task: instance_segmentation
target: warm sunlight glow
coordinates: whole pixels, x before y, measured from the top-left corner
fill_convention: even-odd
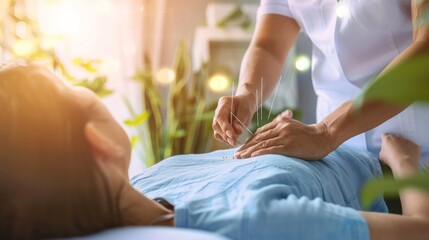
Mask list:
[[[49,36],[64,37],[66,38],[78,34],[82,26],[82,22],[83,16],[81,16],[82,12],[79,7],[76,1],[66,0],[58,0],[54,1],[50,0],[44,0],[39,9],[40,12],[39,17],[39,25],[42,33]]]
[[[300,56],[298,57],[297,57],[295,62],[295,66],[298,71],[305,72],[309,70],[311,66],[311,62],[309,57],[307,56]]]
[[[119,70],[120,66],[120,62],[116,59],[112,58],[105,58],[104,60],[103,58],[100,64],[100,73],[107,74],[111,74],[115,73]]]
[[[174,71],[171,69],[167,68],[163,68],[157,72],[156,77],[157,81],[162,84],[168,84],[175,80],[176,76]]]
[[[112,4],[112,0],[97,0],[96,4],[96,8],[99,13],[109,13],[111,12],[113,8]]]
[[[46,50],[50,50],[54,49],[57,44],[58,44],[59,40],[59,39],[54,38],[50,37],[45,37],[41,40],[40,44],[42,45],[40,45],[42,49]]]
[[[343,18],[349,15],[349,8],[345,2],[343,1],[345,0],[340,0],[340,1],[337,6],[336,13],[337,17],[339,18]]]
[[[24,38],[28,37],[28,31],[26,23],[22,21],[18,21],[20,22],[17,22],[15,31],[16,35],[20,38]]]
[[[230,80],[227,76],[219,74],[212,76],[209,80],[209,86],[212,91],[217,92],[222,92],[226,90],[230,85]]]
[[[13,47],[13,51],[17,57],[28,57],[34,53],[37,49],[37,45],[35,41],[33,40],[26,39],[24,40],[18,40],[14,43]]]

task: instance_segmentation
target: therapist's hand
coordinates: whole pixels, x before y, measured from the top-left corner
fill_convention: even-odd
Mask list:
[[[292,119],[292,112],[289,110],[283,113],[270,123],[260,128],[256,132],[236,153],[235,158],[246,158],[269,154],[276,154],[299,158],[306,160],[319,160],[331,152],[334,148],[327,130],[327,128],[323,123],[310,125],[304,124],[296,120]]]
[[[398,135],[386,134],[381,136],[382,141],[380,155],[380,160],[390,167],[395,173],[395,171],[406,170],[403,168],[418,168],[418,165],[420,157],[420,149],[418,145],[412,141]]]
[[[244,95],[239,95],[232,97],[228,96],[220,98],[215,114],[212,125],[214,132],[214,137],[218,140],[225,143],[235,146],[237,143],[237,138],[242,134],[245,129],[250,123],[253,115],[256,110],[256,104],[253,97],[248,96]],[[231,111],[236,117],[231,118]]]

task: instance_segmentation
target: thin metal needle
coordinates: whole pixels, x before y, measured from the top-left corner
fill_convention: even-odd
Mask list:
[[[230,121],[231,126],[234,130],[233,123],[233,111],[234,101],[233,103],[234,99],[234,94],[235,82],[232,82],[231,100],[231,106]],[[234,154],[233,156],[235,155],[235,151],[234,150]],[[235,130],[234,131],[235,133]]]
[[[257,123],[257,127],[259,127],[259,108],[258,108],[256,114],[257,112],[257,119],[256,117]],[[256,91],[256,99],[257,107],[259,106],[258,91],[257,89]]]
[[[261,106],[260,111],[261,111],[260,116],[260,120],[262,124],[263,114],[263,107],[262,109],[263,105],[263,78],[261,78],[261,87],[260,102]]]
[[[236,83],[232,82],[232,86],[231,97],[232,101],[231,99],[231,108],[230,112],[231,110],[230,119],[230,123],[232,127],[233,119],[232,115],[233,113],[233,105],[234,97],[233,99],[234,95],[234,90],[235,86],[234,84]]]
[[[249,130],[251,129],[248,129],[244,123],[236,116],[234,115],[236,114],[232,114],[232,116],[236,119],[237,119],[238,122],[252,135],[253,135],[252,131]]]
[[[269,120],[272,110],[274,103],[275,102],[279,87],[283,79],[283,75],[282,74],[276,88],[274,98],[271,105],[269,113],[267,120]]]

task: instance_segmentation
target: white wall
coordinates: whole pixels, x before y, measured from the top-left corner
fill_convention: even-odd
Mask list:
[[[150,26],[146,26],[145,39],[145,49],[150,52],[154,61],[154,66],[170,66],[173,62],[176,48],[180,40],[184,40],[190,47],[196,26],[206,26],[205,15],[207,4],[213,2],[246,3],[256,3],[260,1],[256,0],[231,0],[227,1],[213,0],[149,0],[146,2],[145,19],[145,23],[149,23]],[[156,7],[164,7],[163,11],[162,11]],[[162,16],[156,15],[160,13],[164,14]]]

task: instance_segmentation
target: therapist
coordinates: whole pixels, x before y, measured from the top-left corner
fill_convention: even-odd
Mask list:
[[[287,0],[262,0],[258,12],[258,21],[252,41],[243,59],[240,74],[240,82],[234,97],[222,97],[219,101],[213,123],[214,135],[216,139],[233,145],[237,145],[237,137],[243,133],[243,127],[235,117],[231,119],[230,112],[247,125],[260,105],[256,99],[256,91],[261,92],[261,78],[264,78],[263,97],[264,102],[268,98],[277,82],[285,60],[300,30],[306,33],[313,43],[312,65],[312,78],[315,91],[318,97],[317,108],[317,123],[310,126],[292,119],[291,111],[286,111],[272,122],[260,128],[236,153],[236,158],[244,158],[266,154],[280,154],[310,160],[319,160],[343,143],[379,154],[382,133],[393,133],[403,135],[417,142],[421,146],[423,156],[429,156],[429,108],[416,105],[400,107],[377,101],[366,103],[357,117],[357,112],[353,107],[352,99],[359,93],[365,84],[399,64],[419,54],[429,53],[429,25],[423,26],[419,20],[425,12],[429,1],[409,0],[307,0],[303,1]],[[339,18],[338,7],[343,10],[343,16]]]

